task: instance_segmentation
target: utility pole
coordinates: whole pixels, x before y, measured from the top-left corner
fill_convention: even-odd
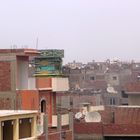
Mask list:
[[[44,119],[43,124],[44,122],[43,126],[44,128],[43,127],[44,131],[43,129],[45,136],[45,140],[48,140],[48,116],[46,115],[44,115],[43,118]]]

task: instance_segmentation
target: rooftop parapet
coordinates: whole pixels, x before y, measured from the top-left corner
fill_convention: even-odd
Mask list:
[[[14,56],[35,56],[40,54],[40,52],[38,50],[34,49],[0,49],[0,55],[1,57]]]

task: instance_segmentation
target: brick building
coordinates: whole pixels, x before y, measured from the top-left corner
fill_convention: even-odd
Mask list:
[[[125,84],[132,80],[132,77],[134,77],[133,67],[134,64],[122,62],[116,61],[118,62],[110,62],[109,60],[105,62],[97,62],[93,61],[83,65],[80,67],[73,68],[68,65],[65,65],[63,68],[63,73],[68,76],[69,76],[70,87],[70,91],[75,92],[78,90],[82,92],[80,93],[86,93],[84,92],[88,91],[88,93],[94,95],[93,92],[96,95],[98,91],[98,95],[99,94],[101,98],[100,100],[102,101],[101,104],[108,105],[127,105],[128,103],[128,99],[124,91]],[[109,93],[107,89],[108,89],[108,86],[112,87],[116,92],[117,90],[117,94]],[[137,72],[138,74],[138,69]],[[99,92],[100,90],[100,94]]]
[[[29,59],[30,56],[35,56],[39,54],[37,50],[27,49],[11,49],[13,50],[7,49],[1,49],[0,52],[0,82],[0,109],[33,109],[38,110],[38,92],[35,88],[30,86],[31,82],[32,82],[28,75],[28,71]],[[26,104],[29,102],[31,104]],[[35,102],[36,100],[36,104]]]
[[[75,140],[85,140],[83,139],[90,140],[130,140],[136,140],[140,139],[140,107],[138,106],[119,106],[117,107],[105,107],[105,109],[103,110],[98,110],[101,116],[101,121],[99,122],[85,122],[83,119],[79,121],[75,120],[74,128],[75,132]]]
[[[140,81],[135,81],[137,82],[132,82],[127,84],[126,86],[126,90],[125,88],[126,92],[125,90],[126,94],[128,95],[128,104],[131,105],[140,105]]]
[[[69,121],[70,119],[68,115],[63,114],[62,117],[63,117],[62,122],[66,119],[67,121],[61,126],[61,122],[57,123],[57,114],[60,114],[56,101],[57,93],[65,92],[69,89],[68,78],[62,75],[62,59],[64,55],[64,50],[45,50],[23,49],[0,49],[0,105],[0,109],[15,110],[37,110],[39,114],[38,121],[41,126],[43,121],[42,117],[45,113],[48,117],[48,125],[49,129],[48,136],[51,132],[51,136],[58,134],[61,134],[62,130],[57,131],[57,128],[52,134],[52,127],[55,123],[55,128],[67,126],[69,125]],[[72,128],[66,127],[66,130],[64,127],[62,131],[67,133],[66,138],[71,140],[73,137],[67,138],[67,134],[72,136]],[[59,140],[60,136],[58,139]]]

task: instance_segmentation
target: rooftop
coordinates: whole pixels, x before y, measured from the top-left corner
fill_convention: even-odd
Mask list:
[[[34,49],[0,49],[0,54],[3,54],[1,55],[6,54],[10,54],[8,53],[12,54],[12,53],[25,55],[36,54],[40,54],[40,52],[38,50]]]
[[[133,106],[129,105],[131,106],[127,105],[129,106],[115,106],[118,108],[140,108],[140,106]]]
[[[8,116],[19,115],[32,114],[36,114],[37,112],[38,111],[26,110],[0,110],[0,117],[4,117]]]

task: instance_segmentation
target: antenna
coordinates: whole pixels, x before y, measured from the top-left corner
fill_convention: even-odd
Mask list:
[[[85,116],[85,121],[88,122],[101,122],[101,117],[100,113],[96,112],[88,112]]]
[[[38,36],[36,39],[36,49],[38,49]]]

